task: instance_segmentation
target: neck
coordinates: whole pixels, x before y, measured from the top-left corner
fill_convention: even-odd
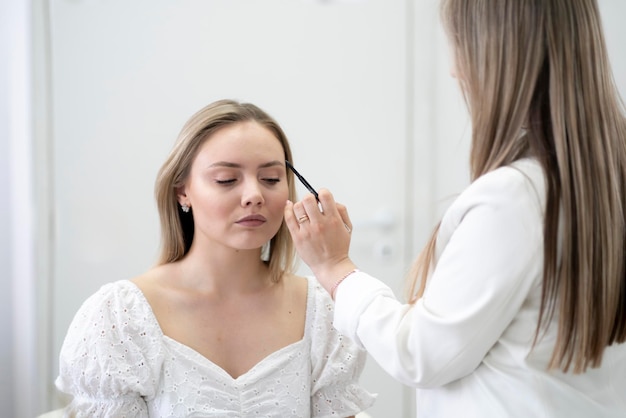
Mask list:
[[[201,291],[224,294],[233,292],[244,293],[259,291],[271,284],[268,268],[260,258],[261,249],[243,250],[221,247],[201,250],[192,246],[188,254],[179,262],[181,285]]]

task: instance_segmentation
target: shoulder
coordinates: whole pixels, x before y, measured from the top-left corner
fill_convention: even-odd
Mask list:
[[[148,339],[150,341],[144,341],[146,345],[154,344],[154,339],[159,338],[159,328],[150,308],[141,291],[135,284],[128,280],[121,280],[104,285],[96,292],[86,299],[76,313],[71,323],[64,344],[66,348],[89,343],[97,344],[101,343],[106,344],[108,340],[133,339],[137,342]],[[135,338],[139,334],[143,338]]]
[[[140,290],[135,284],[128,280],[119,280],[119,281],[108,283],[102,286],[93,294],[84,301],[77,313],[77,317],[93,315],[98,312],[104,317],[110,317],[125,311],[134,310],[138,310],[142,311],[148,308]]]
[[[176,270],[176,266],[173,262],[168,264],[158,265],[143,273],[129,280],[144,294],[152,293],[156,289],[168,285],[168,279],[176,278],[179,273]]]
[[[461,194],[461,198],[470,200],[475,199],[491,202],[508,202],[513,196],[518,200],[523,199],[543,201],[545,193],[545,181],[543,171],[540,165],[537,161],[530,159],[522,159],[508,166],[502,167],[485,174],[477,179]]]
[[[545,179],[542,168],[537,161],[530,159],[523,159],[511,165],[499,168],[483,175],[470,184],[457,198],[446,212],[442,221],[442,225],[448,223],[457,224],[471,211],[477,209],[487,209],[493,213],[507,217],[511,216],[532,219],[542,218],[545,205]]]
[[[175,263],[170,263],[156,266],[140,275],[135,277],[130,280],[141,294],[147,306],[149,306],[154,316],[159,320],[163,320],[168,315],[163,315],[163,312],[168,312],[172,303],[172,299],[180,290],[180,276],[179,265]]]
[[[143,295],[139,287],[130,280],[120,280],[102,286],[92,297],[101,300],[107,304],[107,306],[115,307],[115,306],[132,308],[136,310],[143,311],[149,308]]]
[[[139,396],[152,397],[155,393],[155,386],[164,356],[162,335],[139,289],[131,281],[123,280],[104,285],[86,300],[76,314],[65,337],[59,356],[59,375],[55,383],[60,390],[80,398],[85,405],[99,402],[108,403],[102,399],[111,398],[123,398],[134,406],[141,404]]]
[[[459,244],[474,246],[477,242],[481,242],[484,248],[487,241],[492,240],[494,247],[503,246],[519,251],[521,245],[531,257],[541,248],[543,236],[543,222],[545,210],[546,192],[545,177],[539,163],[531,159],[523,159],[511,165],[499,168],[483,175],[470,184],[458,197],[447,210],[442,218],[438,231],[436,252],[437,256],[446,248],[454,236]]]
[[[310,283],[307,277],[301,276],[294,274],[286,274],[283,279],[283,281],[290,297],[295,298],[294,300],[301,301],[303,306],[306,306],[309,291]]]

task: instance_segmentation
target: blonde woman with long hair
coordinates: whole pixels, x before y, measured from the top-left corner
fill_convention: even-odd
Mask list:
[[[314,279],[293,275],[293,244],[283,220],[284,202],[295,197],[294,177],[284,163],[292,157],[287,137],[273,118],[253,104],[222,99],[205,107],[189,118],[157,176],[155,192],[161,222],[162,246],[158,265],[136,278],[115,281],[102,287],[84,303],[73,320],[61,350],[57,388],[73,396],[65,415],[80,417],[342,417],[353,416],[371,406],[375,398],[357,383],[365,361],[364,351],[332,329],[332,300]]]
[[[440,14],[453,51],[455,74],[466,99],[472,122],[471,183],[447,210],[409,275],[409,303],[401,304],[385,284],[359,270],[348,256],[350,221],[345,207],[336,203],[328,190],[319,191],[323,214],[311,195],[286,207],[286,220],[299,253],[335,300],[334,327],[363,346],[385,370],[401,382],[417,388],[417,409],[419,417],[625,417],[626,413],[626,268],[625,256],[626,210],[626,119],[609,65],[596,0],[443,0]],[[309,221],[296,222],[305,214]]]

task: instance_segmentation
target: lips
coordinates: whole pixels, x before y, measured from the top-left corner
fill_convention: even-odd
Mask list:
[[[256,214],[258,215],[250,215],[240,219],[235,223],[246,226],[257,226],[261,225],[266,222],[266,218],[261,215]]]

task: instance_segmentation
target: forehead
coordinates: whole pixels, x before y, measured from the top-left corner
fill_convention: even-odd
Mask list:
[[[274,133],[269,129],[255,121],[246,121],[232,124],[221,128],[209,136],[200,147],[197,159],[211,160],[234,159],[245,159],[253,157],[263,158],[282,159],[284,154],[284,150],[281,143]]]

